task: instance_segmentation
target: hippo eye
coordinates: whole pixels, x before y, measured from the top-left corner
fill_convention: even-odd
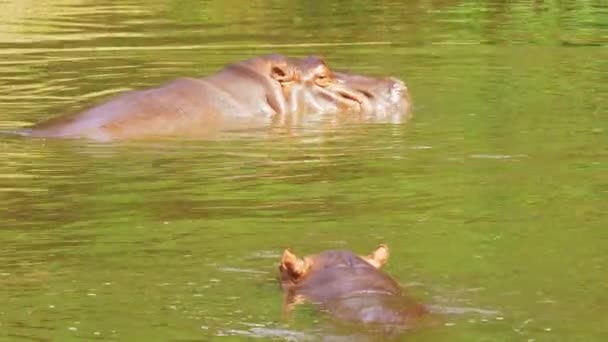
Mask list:
[[[332,81],[330,76],[326,74],[320,74],[316,76],[315,82],[320,86],[328,86],[331,82]]]

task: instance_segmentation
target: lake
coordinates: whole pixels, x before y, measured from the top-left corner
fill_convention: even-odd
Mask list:
[[[0,341],[111,341],[372,340],[376,337],[330,330],[324,316],[303,305],[291,319],[284,317],[276,267],[285,246],[302,255],[341,247],[368,254],[379,242],[389,244],[392,254],[386,269],[413,297],[435,308],[443,323],[399,337],[411,341],[601,341],[608,337],[608,13],[605,2],[597,0],[565,1],[290,1],[0,0],[0,129],[7,130],[86,107],[122,91],[152,87],[177,77],[209,75],[229,63],[272,52],[296,56],[323,55],[331,67],[374,75],[393,75],[407,82],[415,107],[412,120],[401,124],[370,124],[304,128],[291,135],[255,131],[216,139],[104,143],[0,137]]]

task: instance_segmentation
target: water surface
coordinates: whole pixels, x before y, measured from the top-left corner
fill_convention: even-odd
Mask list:
[[[608,335],[605,309],[608,304],[608,147],[607,8],[602,1],[531,2],[523,1],[379,1],[172,1],[0,0],[0,128],[11,129],[84,107],[122,91],[154,86],[177,77],[206,75],[233,61],[272,51],[297,56],[316,54],[325,56],[332,67],[377,75],[393,75],[407,81],[416,105],[413,120],[401,125],[378,124],[307,128],[292,135],[255,132],[208,141],[97,144],[89,142],[23,139],[2,135],[0,150],[0,339],[8,341],[134,340],[165,341],[248,340],[319,340],[326,336],[355,338],[328,330],[324,317],[304,307],[290,320],[283,317],[275,269],[282,249],[288,246],[303,254],[331,248],[349,248],[364,254],[383,241],[393,250],[387,270],[421,300],[449,313],[441,326],[415,331],[406,337],[411,341],[603,341]]]

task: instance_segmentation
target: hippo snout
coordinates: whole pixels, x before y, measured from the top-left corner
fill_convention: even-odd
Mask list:
[[[381,119],[390,119],[388,118],[396,119],[396,122],[400,122],[403,116],[409,117],[411,106],[411,97],[407,86],[403,81],[395,77],[389,77],[385,79],[386,88],[386,96],[383,98],[376,101],[375,112],[376,118]]]
[[[388,77],[389,80],[393,82],[394,86],[396,86],[400,87],[404,89],[407,89],[404,82],[400,79],[395,77],[390,76],[392,77]]]
[[[388,89],[388,96],[387,103],[398,103],[404,99],[407,95],[407,88],[404,82],[399,79],[390,76],[389,81],[391,84]]]

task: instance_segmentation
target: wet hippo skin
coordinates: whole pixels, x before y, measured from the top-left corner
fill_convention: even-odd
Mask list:
[[[296,304],[305,302],[314,304],[338,320],[347,322],[386,325],[393,325],[407,327],[416,319],[428,313],[425,307],[405,295],[398,283],[380,269],[388,261],[389,251],[387,245],[380,245],[368,256],[359,256],[348,250],[331,250],[308,256],[299,259],[289,248],[284,251],[279,267],[281,284],[285,294],[285,305],[288,312]]]
[[[394,78],[379,78],[333,72],[321,58],[313,56],[302,58],[293,58],[275,54],[255,58],[229,65],[215,74],[202,78],[181,78],[156,88],[127,92],[82,112],[57,117],[20,130],[21,135],[37,137],[76,138],[85,138],[103,141],[164,136],[199,137],[217,131],[267,127],[272,123],[287,123],[296,114],[327,112],[337,112],[365,116],[389,111],[400,115],[409,113],[410,104],[407,89],[402,81]]]

